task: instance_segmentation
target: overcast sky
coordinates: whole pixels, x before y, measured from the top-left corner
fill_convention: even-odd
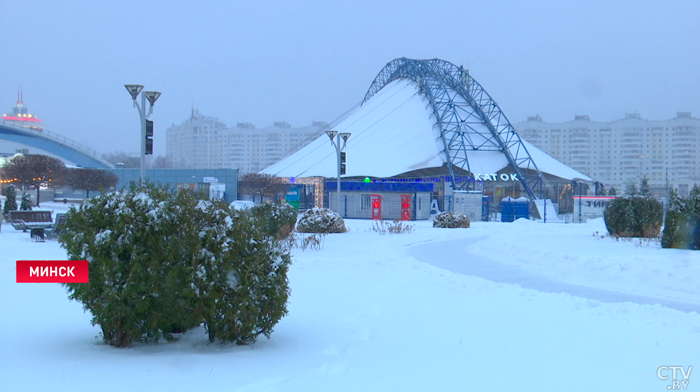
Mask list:
[[[465,1],[240,1],[130,0],[108,1],[0,0],[0,29],[3,45],[0,67],[0,112],[7,113],[15,105],[18,85],[23,85],[25,106],[44,121],[46,128],[81,142],[101,152],[140,151],[140,133],[137,112],[123,84],[138,83],[163,93],[154,110],[156,154],[165,154],[165,129],[187,119],[193,106],[205,115],[214,116],[232,127],[238,122],[250,122],[261,128],[275,121],[286,121],[297,127],[334,119],[360,101],[379,71],[394,58],[439,58],[469,68],[473,77],[491,94],[513,124],[538,113],[548,122],[568,121],[578,114],[587,114],[596,121],[612,121],[636,110],[644,119],[670,119],[679,111],[689,111],[700,118],[700,0],[636,1]]]

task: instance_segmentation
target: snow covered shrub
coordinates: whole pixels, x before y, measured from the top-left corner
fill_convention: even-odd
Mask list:
[[[433,223],[433,227],[440,228],[470,228],[470,220],[468,216],[462,213],[445,211],[440,213],[435,216]]]
[[[682,198],[672,189],[669,195],[669,203],[667,210],[661,242],[663,248],[674,248],[700,250],[700,189],[695,185],[688,198]]]
[[[329,209],[314,208],[304,212],[297,223],[296,230],[301,233],[343,233],[347,231],[344,221],[340,215]]]
[[[66,284],[70,298],[79,301],[93,315],[92,324],[101,326],[104,342],[122,348],[134,341],[153,342],[162,337],[172,341],[172,333],[183,332],[204,322],[211,340],[234,341],[240,343],[254,341],[258,334],[269,336],[275,323],[285,314],[288,289],[286,274],[290,260],[289,254],[281,251],[275,238],[265,235],[265,222],[245,212],[238,212],[223,202],[211,202],[198,199],[194,192],[185,190],[174,194],[164,186],[132,184],[131,189],[98,196],[67,212],[66,227],[59,238],[70,259],[88,260],[90,264],[89,284]]]
[[[294,230],[298,215],[296,209],[287,203],[267,203],[254,206],[251,210],[253,216],[261,220],[264,224],[267,234],[274,237],[279,240],[283,240],[290,236]]]
[[[79,301],[93,315],[92,324],[100,326],[105,343],[123,348],[134,341],[153,342],[162,337],[172,340],[171,332],[181,332],[201,322],[187,305],[187,298],[193,298],[193,290],[188,284],[188,267],[184,262],[194,258],[191,247],[197,244],[189,230],[189,221],[182,222],[182,211],[191,210],[195,199],[183,192],[176,200],[165,187],[132,185],[129,190],[102,195],[84,202],[80,207],[68,211],[65,228],[58,238],[71,260],[89,260],[89,284],[66,284],[70,299]]]
[[[623,197],[619,197],[610,202],[605,209],[604,216],[606,227],[610,235],[618,237],[631,237],[654,238],[659,235],[663,218],[663,207],[660,202],[650,197],[632,196],[627,196]]]
[[[16,198],[16,191],[14,185],[9,185],[5,191],[5,195],[6,197],[5,202],[3,206],[3,215],[8,215],[9,211],[13,211],[18,209]]]
[[[32,210],[31,197],[29,193],[23,193],[22,198],[21,196],[20,210],[24,211],[28,211]]]
[[[274,213],[268,214],[250,214],[222,204],[201,202],[199,208],[206,220],[198,234],[202,241],[202,246],[195,262],[194,286],[197,291],[197,310],[201,314],[211,342],[218,339],[224,342],[234,342],[238,344],[252,344],[261,333],[269,338],[274,326],[287,313],[286,304],[290,293],[287,277],[291,256],[271,233],[269,220],[276,219]]]

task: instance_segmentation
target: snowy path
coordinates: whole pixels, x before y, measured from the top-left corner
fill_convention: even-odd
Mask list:
[[[469,248],[488,237],[473,237],[459,239],[425,242],[412,245],[408,254],[420,261],[454,272],[461,274],[483,278],[498,283],[516,284],[523,288],[548,293],[564,293],[581,298],[594,300],[607,303],[623,303],[628,302],[649,305],[658,305],[686,312],[695,312],[700,314],[700,304],[696,304],[595,288],[558,281],[527,273],[512,266],[501,263],[492,258],[470,253]]]

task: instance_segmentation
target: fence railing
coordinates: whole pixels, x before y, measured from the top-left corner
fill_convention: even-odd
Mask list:
[[[34,134],[38,136],[41,136],[65,146],[70,147],[84,154],[95,158],[109,165],[103,154],[79,142],[44,128],[40,130],[32,127],[27,124],[27,126],[21,125],[15,121],[2,119],[2,125],[17,129],[30,134]]]

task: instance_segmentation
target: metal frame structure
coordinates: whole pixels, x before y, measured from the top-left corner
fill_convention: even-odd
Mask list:
[[[373,81],[363,100],[363,104],[388,84],[401,79],[410,80],[418,86],[420,93],[428,99],[443,143],[445,157],[453,189],[464,189],[467,183],[459,185],[455,182],[455,166],[471,172],[469,161],[469,152],[484,151],[495,151],[502,152],[518,176],[523,187],[531,200],[536,200],[535,189],[541,196],[544,178],[519,136],[498,105],[476,80],[472,78],[467,69],[439,59],[418,60],[405,58],[398,58],[387,64]],[[521,169],[531,169],[526,175]]]

